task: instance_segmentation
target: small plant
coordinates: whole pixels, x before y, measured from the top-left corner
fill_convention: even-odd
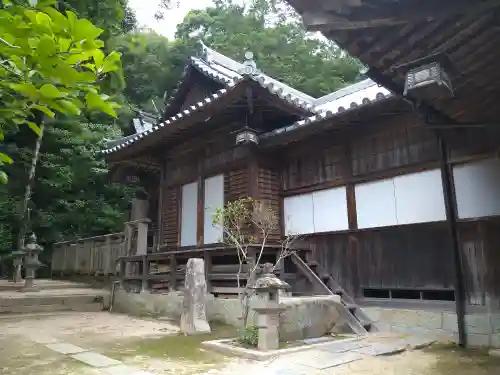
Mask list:
[[[242,328],[240,332],[240,334],[237,341],[241,344],[247,345],[253,347],[257,347],[258,343],[258,332],[259,330],[257,326],[247,326],[249,327]]]

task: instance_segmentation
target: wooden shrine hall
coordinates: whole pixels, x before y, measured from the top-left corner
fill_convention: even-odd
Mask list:
[[[115,273],[114,261],[121,260],[121,277],[140,288],[175,289],[182,285],[184,265],[189,257],[204,257],[209,291],[220,297],[237,294],[236,273],[238,266],[236,251],[220,243],[221,230],[211,224],[214,208],[239,198],[251,197],[271,206],[280,215],[280,230],[270,236],[263,261],[276,260],[276,245],[289,233],[303,235],[298,257],[287,258],[278,271],[280,276],[291,284],[293,295],[340,294],[351,304],[401,303],[422,306],[441,304],[453,306],[456,296],[454,255],[454,241],[458,241],[468,305],[478,309],[500,305],[500,229],[500,160],[497,155],[500,133],[495,127],[458,128],[451,132],[435,133],[442,123],[432,123],[416,109],[415,103],[394,92],[391,76],[382,82],[368,78],[320,98],[313,98],[261,72],[251,53],[246,53],[244,62],[238,62],[203,45],[198,56],[191,57],[176,90],[169,99],[163,117],[153,125],[140,128],[137,133],[112,142],[104,152],[116,175],[139,182],[147,192],[147,209],[137,209],[123,233],[55,244],[52,269],[53,274],[80,273]],[[450,206],[455,208],[455,236],[450,235]],[[126,263],[138,263],[137,272],[126,273]],[[495,120],[484,110],[482,121]],[[469,120],[465,112],[455,117]],[[427,101],[419,100],[420,107],[428,106]]]
[[[500,168],[498,161],[500,107],[495,103],[500,93],[500,75],[497,67],[500,56],[500,0],[440,0],[325,0],[321,1],[287,0],[300,13],[307,28],[312,31],[319,31],[370,68],[366,75],[411,105],[426,130],[433,129],[441,145],[441,167],[446,196],[446,213],[451,244],[445,261],[454,264],[454,279],[460,343],[464,345],[466,340],[464,315],[471,310],[471,305],[484,305],[498,307],[500,295],[500,258],[498,236],[498,220],[500,199],[495,190],[499,180]],[[471,200],[463,196],[466,188],[475,198]],[[464,207],[470,204],[476,208],[466,213]],[[439,267],[444,270],[447,266],[441,263]]]

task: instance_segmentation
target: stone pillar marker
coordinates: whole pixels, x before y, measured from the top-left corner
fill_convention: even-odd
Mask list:
[[[13,276],[11,281],[15,283],[23,281],[22,276],[21,270],[23,259],[25,253],[24,251],[16,250],[17,251],[12,251],[10,255],[13,261]]]
[[[263,275],[257,279],[253,287],[259,299],[253,310],[258,313],[258,349],[263,351],[279,349],[279,314],[287,308],[281,306],[279,301],[280,291],[290,288],[289,284],[277,278],[273,273],[273,266],[270,262],[263,265]]]
[[[206,308],[207,286],[205,277],[204,260],[197,258],[190,258],[187,263],[185,277],[184,294],[180,327],[182,332],[187,335],[206,334],[211,332],[206,315]]]

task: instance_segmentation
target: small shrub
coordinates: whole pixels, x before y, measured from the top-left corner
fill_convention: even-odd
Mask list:
[[[257,326],[248,326],[241,330],[240,333],[238,340],[239,343],[242,344],[254,347],[257,347],[258,343],[258,330],[259,330]]]

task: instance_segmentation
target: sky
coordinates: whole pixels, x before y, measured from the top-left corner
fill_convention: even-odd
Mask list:
[[[139,26],[146,26],[163,35],[170,39],[173,39],[176,30],[176,26],[180,23],[188,12],[193,9],[202,9],[213,4],[211,0],[181,0],[178,7],[165,11],[165,19],[158,21],[155,20],[154,15],[156,11],[159,0],[129,0],[129,6],[136,12],[136,16]]]

